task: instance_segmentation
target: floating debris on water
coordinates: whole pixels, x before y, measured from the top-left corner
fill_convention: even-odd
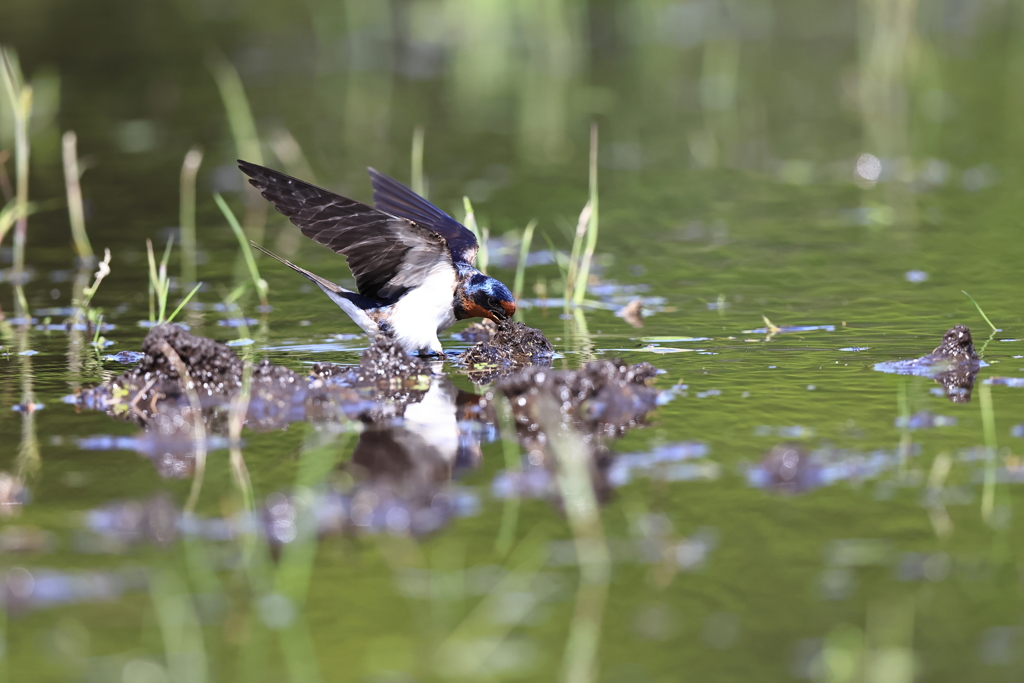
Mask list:
[[[103,360],[117,362],[123,364],[135,364],[144,358],[145,354],[141,352],[124,350],[126,351],[121,351],[116,354],[103,356]]]
[[[779,334],[803,332],[818,331],[822,331],[835,332],[835,325],[810,325],[808,326],[795,326],[765,327],[741,331],[746,334],[752,333],[759,334]]]
[[[707,444],[695,441],[690,441],[661,446],[647,453],[632,453],[616,456],[607,472],[607,478],[612,487],[620,487],[632,481],[636,476],[641,475],[651,478],[669,481],[700,479],[716,479],[719,473],[718,463],[707,463],[702,467],[696,469],[688,467],[680,468],[675,465],[687,460],[706,458],[711,451]]]
[[[791,439],[799,439],[812,438],[816,435],[816,431],[812,428],[799,425],[780,427],[763,425],[755,428],[753,432],[755,436],[761,437],[772,436]]]
[[[1024,378],[1008,377],[992,377],[984,380],[984,384],[1010,387],[1015,388],[1024,388]]]
[[[643,328],[643,323],[644,311],[643,309],[644,301],[642,297],[637,297],[618,310],[615,315],[623,319],[634,328]]]
[[[904,428],[913,430],[922,429],[926,429],[938,427],[953,426],[957,424],[957,418],[948,416],[938,415],[928,411],[921,411],[909,416],[901,416],[896,418],[894,426],[902,429]]]
[[[760,463],[747,467],[745,474],[749,485],[790,494],[799,493],[845,480],[862,480],[872,478],[898,465],[899,457],[894,453],[887,451],[875,451],[867,454],[843,449],[822,449],[811,451],[801,444],[783,443],[773,447]]]

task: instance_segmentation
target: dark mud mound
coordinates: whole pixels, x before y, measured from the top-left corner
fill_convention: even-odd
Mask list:
[[[181,393],[181,384],[177,364],[166,349],[170,348],[180,358],[197,390],[208,395],[215,393],[226,394],[239,389],[242,384],[243,363],[230,347],[210,339],[195,336],[174,324],[163,324],[153,328],[142,342],[141,350],[145,355],[136,367],[126,374],[129,380],[156,381],[158,390],[167,395]]]
[[[479,342],[459,356],[457,360],[470,368],[470,379],[481,384],[506,375],[517,366],[539,363],[547,365],[554,353],[553,347],[541,331],[516,321],[509,320],[498,323],[490,337]]]
[[[312,366],[312,376],[330,384],[354,388],[368,400],[392,403],[396,402],[403,403],[418,401],[430,386],[433,371],[428,363],[416,356],[410,356],[393,339],[381,337],[363,352],[359,366],[348,367],[327,363],[317,363]]]
[[[659,392],[651,385],[658,372],[655,367],[645,362],[631,366],[619,359],[593,361],[574,371],[560,371],[537,367],[525,368],[498,382],[497,388],[509,398],[517,415],[528,411],[516,410],[530,407],[543,397],[551,399],[564,415],[571,419],[584,434],[598,432],[609,435],[617,434],[635,425],[645,415],[656,407]]]
[[[194,388],[210,433],[225,433],[227,412],[243,388],[245,364],[230,347],[207,338],[197,337],[174,325],[162,325],[153,329],[142,343],[144,357],[136,367],[102,385],[82,391],[74,400],[81,408],[102,410],[113,416],[128,419],[166,436],[182,436],[187,447],[192,398],[188,395]],[[305,376],[264,359],[252,366],[246,425],[256,430],[280,428],[294,421],[348,419],[374,419],[400,413],[403,403],[418,399],[430,384],[430,366],[408,355],[390,340],[379,340],[364,352],[360,365],[351,368],[322,362],[313,366],[311,375]],[[179,375],[179,363],[192,382],[187,388]]]
[[[577,370],[567,371],[533,366],[522,369],[497,383],[496,391],[505,394],[510,403],[518,439],[528,455],[522,471],[503,474],[502,485],[516,495],[559,498],[554,475],[557,470],[557,434],[568,432],[578,436],[580,446],[584,449],[594,487],[599,500],[606,500],[612,492],[608,472],[614,458],[610,449],[610,441],[632,427],[640,425],[648,413],[656,407],[659,393],[652,385],[658,370],[648,363],[630,365],[618,359],[590,362]]]
[[[930,353],[917,359],[881,362],[875,365],[873,369],[886,373],[921,376],[933,379],[943,387],[947,396],[952,402],[965,403],[970,401],[973,388],[978,371],[985,365],[975,350],[969,328],[964,325],[956,325],[945,333],[941,343]]]
[[[971,334],[969,328],[964,325],[956,325],[945,333],[941,344],[934,349],[932,353],[925,357],[934,360],[945,360],[957,362],[980,361],[980,357],[975,351]]]

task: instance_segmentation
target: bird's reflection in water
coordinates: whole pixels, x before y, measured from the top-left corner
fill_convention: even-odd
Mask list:
[[[550,430],[575,432],[587,458],[599,499],[607,499],[611,441],[639,424],[658,402],[659,392],[651,386],[657,371],[648,364],[629,365],[620,361],[595,360],[573,371],[530,366],[503,378],[480,395],[458,389],[439,362],[428,364],[410,357],[395,345],[377,342],[365,351],[359,366],[345,367],[324,363],[313,364],[305,376],[263,360],[254,367],[244,423],[248,433],[279,430],[296,421],[329,426],[336,431],[359,431],[350,457],[313,492],[317,534],[347,531],[423,534],[437,529],[453,517],[473,513],[479,505],[474,491],[458,486],[459,471],[480,467],[483,444],[495,440],[500,432],[495,405],[507,405],[504,430],[523,455],[507,495],[559,497],[553,482],[556,460],[550,452]],[[241,392],[240,361],[214,343],[171,329],[154,332],[149,354],[140,366],[157,368],[146,372],[136,370],[74,398],[78,407],[99,409],[144,428],[135,437],[91,437],[81,442],[83,448],[133,450],[149,458],[162,476],[184,478],[195,473],[196,432],[201,418],[207,452],[229,447],[229,426]],[[236,381],[221,382],[197,401],[161,363],[159,351],[169,346],[182,349],[179,355],[189,359],[188,350],[203,344],[210,347],[206,357],[227,359]],[[218,538],[235,526],[262,527],[272,541],[291,542],[297,529],[294,521],[301,507],[311,505],[308,490],[297,493],[283,491],[268,497],[256,520],[218,526]],[[218,366],[189,369],[189,373],[226,374]]]
[[[401,414],[378,423],[369,423],[359,436],[348,469],[356,481],[370,482],[389,487],[404,497],[422,497],[450,482],[454,469],[477,467],[481,460],[480,431],[470,423],[460,422],[457,400],[461,394],[478,401],[478,396],[460,391],[447,376],[435,375],[425,393],[414,396],[399,409]]]

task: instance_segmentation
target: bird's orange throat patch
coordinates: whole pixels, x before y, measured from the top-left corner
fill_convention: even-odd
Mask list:
[[[465,319],[479,317],[490,319],[497,322],[493,314],[482,307],[470,298],[466,297],[461,297],[460,304],[461,314],[460,319]]]

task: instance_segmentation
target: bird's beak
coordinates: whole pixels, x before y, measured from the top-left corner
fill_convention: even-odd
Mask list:
[[[502,318],[503,320],[512,318],[516,310],[516,304],[512,301],[502,301],[501,306],[505,314]]]

